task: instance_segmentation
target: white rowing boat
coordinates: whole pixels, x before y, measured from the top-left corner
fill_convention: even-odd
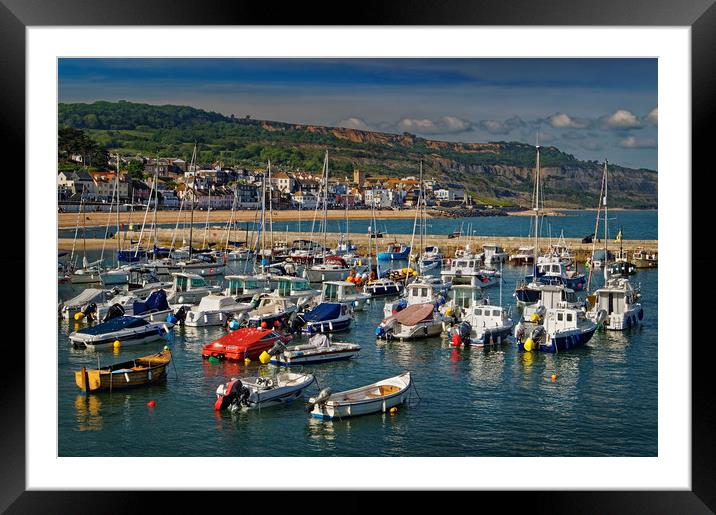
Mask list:
[[[332,394],[329,389],[324,389],[317,397],[308,399],[311,416],[324,419],[342,418],[380,412],[386,412],[395,406],[404,402],[412,385],[410,372],[405,372],[400,375],[379,381],[373,384],[342,392]]]

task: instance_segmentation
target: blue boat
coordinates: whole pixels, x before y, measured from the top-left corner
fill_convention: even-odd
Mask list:
[[[352,312],[347,305],[337,302],[323,302],[318,305],[301,317],[305,322],[302,332],[306,334],[311,334],[335,332],[347,330],[353,321]]]
[[[551,308],[546,310],[535,328],[526,334],[521,327],[525,324],[521,321],[516,330],[517,346],[518,350],[527,352],[536,350],[549,353],[556,353],[570,350],[584,346],[592,337],[597,328],[597,323],[587,318],[581,309],[567,308]]]
[[[143,249],[129,249],[117,251],[117,258],[119,262],[126,263],[134,263],[139,262],[147,258],[147,252]]]
[[[377,258],[379,261],[398,260],[406,260],[409,258],[411,247],[403,244],[399,244],[395,243],[388,246],[388,250],[385,252],[381,252],[377,254]]]

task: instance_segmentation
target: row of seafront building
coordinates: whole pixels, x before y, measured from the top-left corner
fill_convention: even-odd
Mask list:
[[[256,170],[228,167],[216,162],[209,166],[192,166],[178,158],[161,158],[126,157],[120,159],[119,182],[114,170],[89,170],[79,162],[74,170],[59,171],[57,182],[60,209],[74,211],[81,201],[100,209],[103,204],[109,205],[118,187],[120,202],[141,204],[149,199],[155,178],[159,206],[164,209],[177,209],[182,199],[194,193],[194,208],[199,209],[255,209],[260,206],[265,169]],[[330,207],[397,209],[413,207],[418,200],[420,181],[414,176],[404,177],[370,176],[359,170],[353,170],[353,177],[328,178],[328,203]],[[271,173],[266,189],[267,199],[275,209],[314,209],[322,198],[320,175],[302,171],[288,172],[279,170]],[[471,198],[460,184],[444,183],[430,179],[422,181],[427,205],[451,207],[471,203]],[[144,173],[130,175],[125,169],[133,160],[135,170],[140,163]]]

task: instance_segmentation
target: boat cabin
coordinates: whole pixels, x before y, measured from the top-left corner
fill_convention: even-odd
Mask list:
[[[566,308],[559,308],[557,309],[548,309],[546,313],[544,325],[545,330],[548,334],[553,335],[559,332],[578,328],[581,321],[586,321],[585,313],[581,310]]]
[[[494,261],[504,261],[507,255],[502,247],[498,245],[494,244],[485,244],[483,246],[484,260],[486,263],[490,263]]]
[[[428,284],[420,284],[414,283],[406,286],[406,296],[408,304],[434,303],[437,299],[437,296],[434,288]]]
[[[179,273],[173,273],[172,276],[174,277],[173,284],[173,288],[175,292],[185,292],[200,288],[206,288],[210,286],[205,279],[201,275],[182,272]]]
[[[321,302],[340,302],[346,299],[350,295],[356,292],[355,284],[347,281],[325,281],[323,283],[321,295]]]
[[[508,323],[509,319],[507,310],[498,306],[493,306],[486,304],[473,304],[468,311],[469,320],[473,328],[478,330],[484,328],[503,327]]]
[[[604,309],[609,314],[622,314],[629,310],[636,301],[635,296],[635,292],[627,279],[613,279],[608,282],[606,286],[595,291],[596,301],[596,310]]]
[[[289,297],[315,295],[316,291],[311,288],[309,280],[305,278],[288,276],[286,277],[279,277],[276,292],[279,296],[285,297]]]
[[[469,285],[454,285],[451,290],[452,299],[451,300],[451,305],[455,308],[469,308],[473,305],[477,304],[483,300],[482,288],[475,288]]]
[[[544,285],[541,289],[540,302],[545,308],[550,309],[564,307],[568,304],[572,304],[578,302],[578,301],[575,291],[571,289],[552,285]]]
[[[244,275],[227,275],[225,278],[227,282],[226,283],[225,295],[233,297],[243,297],[252,296],[258,293],[268,292],[269,288],[269,283],[267,279],[254,276]]]

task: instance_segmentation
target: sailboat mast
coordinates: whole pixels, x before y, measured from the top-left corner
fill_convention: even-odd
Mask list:
[[[540,146],[536,144],[536,162],[535,185],[535,203],[534,207],[535,215],[535,233],[534,238],[533,261],[533,279],[537,281],[537,259],[539,235],[539,222],[540,210],[539,206],[540,176]]]
[[[121,243],[120,220],[120,200],[119,185],[120,163],[120,157],[118,152],[117,154],[117,171],[115,187],[116,194],[117,200],[116,231],[117,245],[117,267],[119,267],[119,254],[121,251]]]
[[[327,209],[328,187],[328,150],[326,150],[325,157],[325,161],[324,168],[325,172],[324,185],[323,212],[323,246],[325,250],[327,247]]]
[[[196,191],[196,172],[197,146],[196,142],[195,145],[192,157],[192,168],[193,172],[192,181],[191,208],[190,222],[189,243],[189,258],[191,259],[193,252],[192,237],[193,239],[193,227],[194,203]]]
[[[268,181],[269,203],[269,223],[270,237],[271,255],[273,255],[274,244],[273,233],[273,207],[272,203],[273,191],[273,187],[271,179],[271,163],[269,158],[268,163]]]
[[[604,254],[603,269],[605,285],[608,278],[608,272],[607,268],[608,256],[608,206],[607,202],[608,190],[608,162],[605,158],[604,171],[604,195],[603,199],[604,209],[605,234],[604,239]]]

